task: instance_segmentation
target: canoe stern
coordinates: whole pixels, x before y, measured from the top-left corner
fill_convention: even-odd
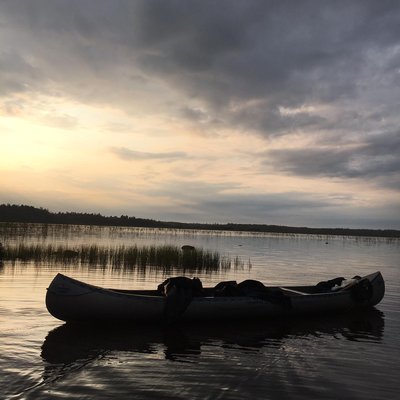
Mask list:
[[[369,306],[374,306],[378,304],[383,298],[385,293],[385,283],[382,275],[379,271],[377,272],[367,276],[366,277],[370,282],[372,290],[372,295],[369,301]]]
[[[89,322],[112,321],[130,321],[161,320],[163,313],[165,300],[163,297],[147,296],[120,293],[107,289],[87,284],[65,276],[59,273],[53,280],[47,290],[46,299],[46,306],[50,314],[56,318],[68,322]]]

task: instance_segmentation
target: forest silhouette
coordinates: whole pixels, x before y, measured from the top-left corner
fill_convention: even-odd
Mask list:
[[[98,213],[58,212],[52,212],[44,208],[39,208],[27,205],[0,204],[0,222],[14,222],[37,223],[89,225],[108,226],[139,227],[181,229],[214,230],[217,231],[238,231],[274,233],[327,235],[354,236],[385,237],[400,238],[400,231],[391,229],[361,229],[339,228],[319,228],[297,227],[264,224],[212,223],[189,223],[153,220],[124,215],[118,216],[104,216]]]

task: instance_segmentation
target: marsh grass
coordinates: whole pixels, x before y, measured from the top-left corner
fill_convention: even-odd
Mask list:
[[[238,256],[233,259],[227,256],[222,256],[217,252],[197,248],[187,251],[173,245],[149,246],[128,246],[122,245],[114,247],[108,247],[96,245],[84,245],[72,246],[48,244],[30,244],[20,243],[16,245],[4,244],[4,255],[3,260],[14,263],[18,261],[51,264],[60,264],[74,266],[81,266],[110,268],[114,270],[153,269],[176,269],[201,272],[224,270],[232,268],[244,268],[245,264]]]

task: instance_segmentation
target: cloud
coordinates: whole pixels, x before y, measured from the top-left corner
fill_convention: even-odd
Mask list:
[[[52,114],[48,114],[43,117],[42,120],[46,125],[48,125],[64,129],[72,129],[78,126],[78,119],[67,114],[63,114],[59,115],[55,113]]]
[[[393,189],[400,189],[400,188],[392,185],[399,182],[400,160],[398,156],[400,152],[400,132],[395,132],[383,134],[377,134],[369,136],[362,142],[346,146],[334,146],[278,149],[268,151],[262,155],[265,164],[280,171],[299,176],[353,178],[384,178],[387,185]]]
[[[255,192],[239,193],[240,185],[233,182],[222,184],[213,184],[197,180],[182,182],[169,181],[145,193],[151,198],[161,198],[167,200],[159,205],[152,215],[156,218],[192,222],[225,222],[289,225],[295,226],[332,227],[352,227],[363,228],[374,227],[378,228],[387,227],[396,229],[400,222],[395,216],[399,215],[399,204],[390,200],[382,202],[379,206],[372,206],[368,204],[359,205],[356,197],[351,194],[335,193],[318,194],[298,191],[274,193],[260,193]],[[180,207],[171,207],[171,203],[177,202]]]
[[[20,54],[15,50],[0,51],[0,96],[3,96],[11,94],[25,92],[31,89],[31,85],[34,85],[36,80],[40,78],[40,72],[35,69],[25,58],[24,54]]]
[[[316,115],[283,116],[278,113],[279,107],[299,107],[311,103],[333,104],[338,107],[343,99],[360,99],[361,90],[365,99],[354,109],[361,109],[374,93],[367,88],[376,82],[376,76],[385,75],[384,85],[391,89],[394,82],[399,79],[396,65],[399,55],[398,44],[400,4],[390,1],[359,1],[321,4],[317,1],[292,2],[288,1],[219,1],[173,1],[146,1],[122,1],[111,3],[104,1],[90,2],[50,1],[37,1],[34,7],[25,1],[8,2],[2,3],[4,44],[11,41],[18,45],[19,53],[12,56],[18,61],[10,63],[10,55],[3,55],[6,73],[11,73],[15,65],[20,66],[13,73],[14,79],[5,81],[0,90],[21,90],[19,75],[23,74],[25,82],[37,91],[34,82],[38,80],[55,84],[70,95],[93,101],[107,101],[129,109],[139,96],[159,106],[172,109],[165,91],[158,90],[158,99],[154,92],[159,82],[179,93],[187,99],[201,104],[205,113],[232,126],[240,124],[266,136],[282,133],[295,127],[317,127],[325,119]],[[246,113],[231,109],[232,103],[240,103],[262,98],[264,103],[247,107]],[[189,112],[186,116],[191,120],[194,115]]]
[[[215,114],[232,126],[243,125],[266,136],[282,133],[294,127],[308,127],[308,121],[285,117],[277,113],[279,106],[301,106],[308,103],[325,103],[339,107],[342,100],[360,100],[360,92],[369,99],[375,94],[367,88],[378,74],[384,71],[387,83],[395,81],[398,75],[394,67],[388,69],[396,55],[398,25],[393,15],[399,15],[399,7],[392,2],[384,2],[378,6],[373,2],[355,2],[330,5],[313,1],[297,2],[253,2],[220,3],[214,6],[207,2],[197,5],[192,2],[181,8],[170,7],[163,13],[159,2],[148,2],[145,7],[139,7],[140,31],[143,36],[145,48],[138,59],[140,65],[179,88],[188,98],[198,99],[210,114]],[[256,99],[264,99],[263,103],[247,107],[246,112],[238,112],[229,106],[234,102],[240,103]],[[313,115],[313,125],[318,128],[318,117]],[[364,103],[356,107],[353,103],[353,108],[362,109]]]
[[[195,181],[185,187],[168,182],[170,189],[157,186],[153,190],[172,199],[187,200],[191,215],[257,218],[256,214],[274,217],[272,211],[284,218],[285,212],[300,210],[306,218],[312,218],[312,210],[335,210],[331,195],[296,194],[289,188],[280,194],[229,195],[228,191],[245,190],[244,174],[234,182],[220,184],[228,175],[229,163],[235,162],[233,173],[246,170],[255,182],[259,164],[263,164],[263,172],[279,174],[283,183],[287,176],[314,178],[319,182],[358,179],[368,182],[370,192],[380,188],[393,191],[399,187],[399,128],[400,76],[399,69],[400,3],[389,0],[364,0],[325,2],[317,0],[292,1],[260,0],[170,0],[107,1],[65,0],[17,0],[0,2],[0,110],[11,123],[19,116],[45,124],[80,131],[76,136],[91,135],[100,128],[105,138],[109,131],[120,132],[117,145],[109,143],[108,151],[121,160],[190,161],[194,158],[183,150],[193,132],[202,133],[199,154],[213,154],[202,174],[203,183]],[[153,135],[166,127],[163,145],[175,151],[138,151],[130,148],[129,135]],[[233,146],[247,154],[252,153],[258,158],[248,164],[248,158],[232,155]],[[185,164],[181,169],[185,174],[198,166]],[[81,108],[82,104],[94,112],[90,115]],[[336,194],[348,193],[339,185]],[[235,143],[228,146],[220,144],[230,140]],[[107,120],[101,120],[98,115],[107,115]]]
[[[186,153],[182,152],[166,152],[162,153],[150,152],[144,152],[132,150],[125,147],[112,147],[108,150],[112,153],[118,157],[123,160],[129,161],[138,160],[175,160],[182,159],[187,157]]]
[[[302,210],[310,210],[323,209],[351,203],[353,199],[348,195],[326,195],[298,192],[268,193],[262,193],[252,192],[244,193],[244,187],[239,183],[232,180],[228,182],[220,183],[212,183],[193,178],[193,180],[169,181],[161,183],[156,188],[150,189],[146,192],[150,196],[166,198],[179,198],[180,204],[185,204],[199,211],[205,215],[208,213],[214,216],[217,215],[224,220],[229,219],[229,215],[234,215],[236,220],[240,219],[244,220],[249,218],[253,219],[260,215],[267,214],[271,216],[281,212],[290,212]]]

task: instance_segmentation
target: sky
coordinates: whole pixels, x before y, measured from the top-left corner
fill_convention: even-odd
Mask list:
[[[106,215],[125,215],[169,221],[221,223],[232,222],[318,227],[400,229],[400,2],[384,0],[309,1],[263,0],[133,1],[77,0],[1,0],[0,8],[0,203],[26,204],[58,211],[96,212]]]

